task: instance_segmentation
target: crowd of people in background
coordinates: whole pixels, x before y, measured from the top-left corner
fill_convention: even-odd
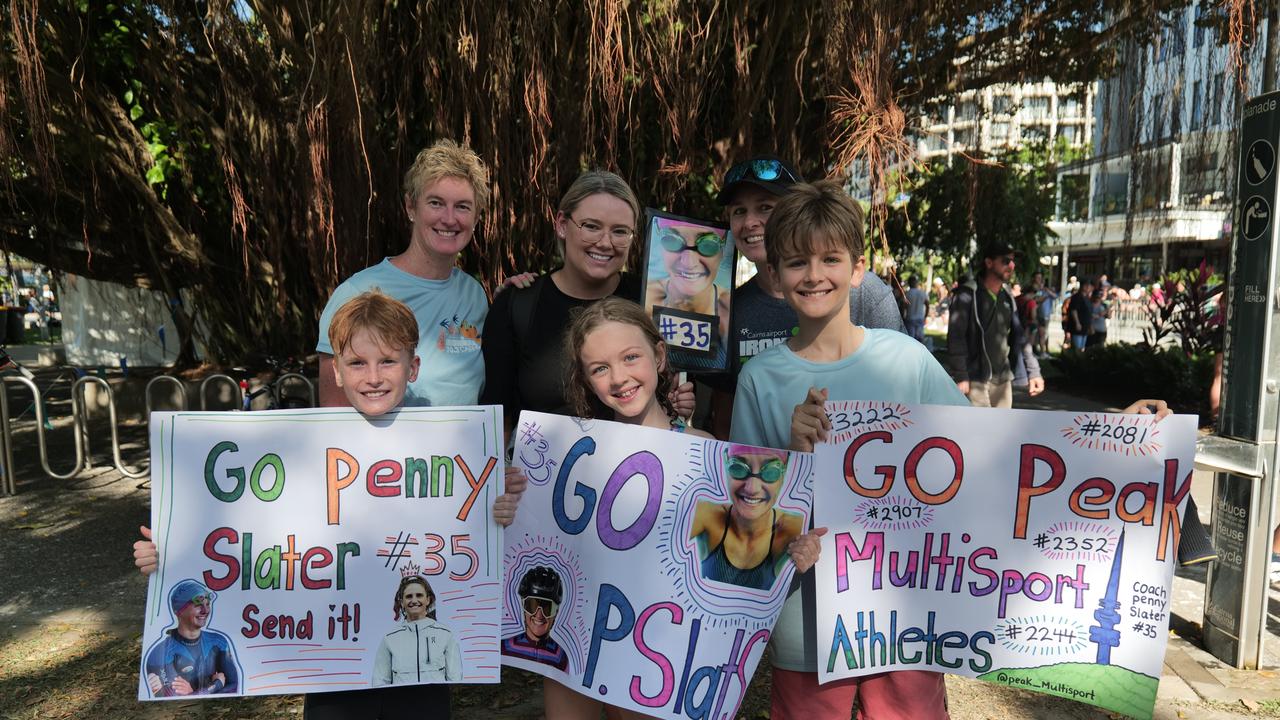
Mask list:
[[[1027,342],[1038,360],[1048,359],[1053,352],[1071,349],[1081,350],[1106,344],[1111,323],[1118,318],[1128,327],[1141,327],[1151,307],[1166,302],[1166,292],[1160,285],[1140,280],[1127,290],[1110,282],[1106,273],[1094,278],[1069,276],[1059,292],[1037,269],[1023,285],[1013,276],[1006,282]],[[933,349],[935,337],[947,334],[955,295],[974,282],[972,273],[964,272],[955,283],[948,283],[942,276],[933,276],[927,288],[918,274],[905,275],[900,290],[895,289],[905,327],[910,335]],[[1050,338],[1061,330],[1061,340],[1054,345]],[[1184,289],[1179,282],[1175,289]]]

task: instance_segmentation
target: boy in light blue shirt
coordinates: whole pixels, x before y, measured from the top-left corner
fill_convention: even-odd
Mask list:
[[[734,442],[809,452],[826,438],[831,425],[823,406],[826,401],[872,400],[922,404],[969,405],[946,371],[921,344],[900,333],[854,326],[848,315],[849,285],[865,272],[862,211],[837,183],[826,182],[798,186],[774,208],[767,227],[767,259],[787,303],[798,313],[798,330],[788,342],[771,347],[742,368],[730,437]],[[859,716],[883,720],[942,720],[948,717],[943,674],[930,671],[893,671],[819,685],[816,666],[815,583],[810,569],[818,559],[824,527],[795,539],[788,548],[798,572],[800,591],[789,596],[771,638],[774,662],[770,718],[777,720],[849,719],[854,698],[859,702]],[[1169,414],[1166,402],[1140,399],[1124,412],[1162,416]]]
[[[824,436],[824,400],[876,400],[932,404],[969,405],[946,372],[919,342],[899,332],[854,326],[849,316],[849,289],[865,272],[862,211],[836,183],[821,182],[813,185],[799,184],[776,204],[767,226],[767,259],[787,303],[797,312],[798,332],[787,342],[773,346],[742,367],[733,414],[731,440],[745,444],[810,451]],[[772,636],[773,668],[771,719],[849,718],[855,696],[865,717],[928,720],[947,717],[943,675],[928,671],[897,671],[817,685],[814,577],[806,571],[817,561],[823,528],[796,539],[789,550],[800,574],[801,591],[789,596]]]
[[[429,279],[401,270],[388,258],[378,264],[356,273],[333,292],[321,316],[319,324],[320,339],[315,350],[331,356],[335,354],[328,340],[329,325],[336,310],[353,298],[371,290],[377,290],[404,303],[412,310],[418,323],[419,339],[415,351],[425,368],[409,386],[404,401],[405,406],[458,406],[476,404],[484,377],[481,337],[489,303],[482,287],[472,277],[455,266],[444,279]]]

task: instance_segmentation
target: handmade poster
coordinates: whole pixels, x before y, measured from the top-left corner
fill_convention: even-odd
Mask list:
[[[1135,717],[1151,716],[1167,640],[1170,588],[1182,518],[1192,479],[1196,418],[1174,415],[1157,423],[1153,416],[916,406],[879,402],[838,402],[826,406],[833,425],[830,441],[815,448],[815,525],[829,527],[817,568],[819,682],[892,670],[923,669],[959,674],[1081,701]]]
[[[705,440],[667,430],[525,412],[516,427],[513,463],[525,470],[530,483],[507,535],[501,648],[503,664],[532,670],[602,702],[664,718],[733,718],[762,654],[795,570],[785,548],[808,525],[812,455]]]
[[[646,208],[645,241],[645,307],[654,319],[668,346],[668,357],[677,370],[726,371],[731,290],[733,286],[736,251],[724,225],[692,219]]]
[[[240,413],[206,412],[152,413],[152,523],[160,566],[149,582],[138,689],[139,699],[310,693],[418,683],[496,683],[499,679],[498,639],[502,536],[490,513],[503,481],[501,407],[407,408],[371,419],[351,409],[328,408]]]

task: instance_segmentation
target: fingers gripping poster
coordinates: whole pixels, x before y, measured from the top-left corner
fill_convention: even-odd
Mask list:
[[[493,683],[499,680],[498,642],[502,535],[489,510],[503,486],[501,408],[408,408],[372,419],[348,409],[315,409],[244,413],[206,412],[152,413],[152,522],[160,566],[149,580],[139,691],[139,699],[325,692],[389,685],[446,682]]]
[[[839,402],[826,405],[833,426],[830,441],[815,448],[816,525],[829,527],[817,567],[819,682],[892,670],[925,669],[958,674],[1082,701],[1136,717],[1151,717],[1167,639],[1170,588],[1182,518],[1192,479],[1196,418],[1174,415],[1157,423],[1152,416],[912,406],[891,403]]]
[[[661,718],[733,718],[764,649],[795,570],[785,548],[807,525],[811,502],[809,479],[813,456],[705,440],[666,430],[524,412],[516,428],[513,464],[524,469],[530,483],[506,537],[502,663],[540,673],[592,698]]]

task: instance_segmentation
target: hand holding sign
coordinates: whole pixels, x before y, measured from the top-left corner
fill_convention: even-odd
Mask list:
[[[821,546],[821,538],[828,533],[828,528],[820,527],[798,537],[788,545],[788,553],[791,557],[795,565],[797,573],[803,574],[816,564],[820,556]]]
[[[812,452],[816,444],[826,441],[831,427],[831,422],[824,407],[828,396],[828,390],[811,387],[804,402],[794,407],[792,418],[790,449],[803,452]]]

